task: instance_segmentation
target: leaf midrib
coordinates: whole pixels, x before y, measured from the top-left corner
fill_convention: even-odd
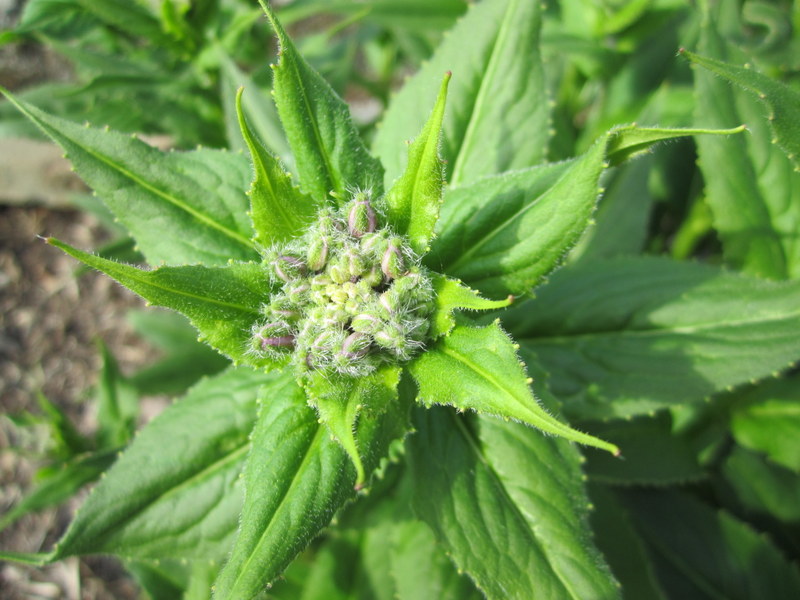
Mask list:
[[[515,335],[515,339],[521,342],[532,342],[543,341],[559,343],[567,342],[571,340],[626,336],[637,337],[648,337],[668,335],[688,335],[721,329],[767,325],[800,317],[800,309],[791,313],[780,315],[776,315],[766,319],[729,321],[709,323],[669,328],[656,328],[657,326],[647,329],[643,328],[629,329],[611,329],[599,331],[570,333],[540,336],[532,335]]]
[[[323,426],[317,425],[317,430],[307,447],[299,467],[295,472],[289,485],[286,486],[281,498],[272,515],[277,515],[285,504],[289,501],[290,493],[296,486],[299,480],[300,474],[304,472],[313,455],[312,450],[316,449],[320,444],[326,430]],[[260,548],[266,543],[268,536],[275,524],[276,520],[272,517],[261,535],[257,544],[249,554],[243,565],[238,571],[237,575],[230,588],[231,592],[236,590],[242,578],[249,570],[250,565],[255,556],[259,553]]]
[[[459,149],[451,177],[451,186],[458,186],[462,168],[466,155],[465,150],[472,146],[477,127],[477,120],[476,115],[479,115],[489,90],[488,82],[493,79],[499,60],[498,55],[500,47],[507,33],[510,29],[510,21],[518,0],[511,0],[502,19],[501,26],[494,40],[491,53],[486,70],[486,76],[481,79],[476,99],[470,114],[470,119]]]
[[[500,476],[484,456],[477,441],[461,420],[449,410],[450,417],[455,421],[456,427],[461,434],[479,462],[487,469],[497,490],[506,501],[517,521],[521,523],[526,536],[532,541],[532,545],[536,547],[544,558],[552,572],[556,574],[556,578],[563,588],[570,593],[572,598],[578,599],[582,597],[576,594],[555,568],[549,556],[541,542],[536,536],[521,510],[509,493]]]

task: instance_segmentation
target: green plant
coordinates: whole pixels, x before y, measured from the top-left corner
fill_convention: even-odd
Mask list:
[[[790,598],[800,585],[797,568],[737,517],[715,512],[704,499],[732,485],[745,508],[759,507],[761,488],[773,502],[766,514],[796,517],[789,502],[799,466],[788,435],[763,438],[763,420],[796,409],[796,373],[768,379],[800,357],[800,285],[791,279],[800,260],[791,232],[797,230],[796,92],[783,83],[688,52],[686,57],[755,92],[775,116],[768,120],[724,81],[698,72],[697,121],[730,128],[739,105],[756,115],[748,141],[739,128],[712,130],[606,124],[620,111],[612,95],[571,143],[565,123],[552,115],[541,54],[539,4],[510,0],[478,2],[392,103],[372,146],[380,162],[363,145],[342,101],[300,56],[266,4],[282,50],[274,73],[274,96],[298,173],[294,181],[252,131],[237,95],[238,118],[253,168],[242,155],[210,150],[165,154],[127,136],[79,126],[8,98],[66,151],[76,168],[132,234],[152,269],[139,269],[47,240],[150,300],[188,316],[204,341],[235,362],[227,371],[203,381],[139,433],[95,489],[54,551],[46,556],[3,555],[35,562],[78,554],[109,553],[125,558],[156,597],[206,597],[213,581],[217,598],[298,597],[606,598],[744,596]],[[745,272],[639,254],[645,243],[635,206],[638,157],[657,142],[697,134],[711,222],[721,239],[724,260]],[[750,193],[727,181],[748,169],[783,188],[753,182]],[[690,250],[701,246],[701,236],[688,230],[703,219],[688,216],[676,231]],[[717,39],[708,6],[698,22],[707,48]],[[620,167],[595,215],[603,176],[613,167]],[[549,163],[559,147],[583,149],[576,158]],[[646,13],[602,21],[621,31]],[[676,485],[706,479],[712,483],[692,494]],[[577,432],[552,414],[559,412],[590,433]],[[583,457],[569,439],[594,447]],[[688,531],[699,541],[682,555]],[[778,195],[791,209],[774,211]],[[736,174],[719,168],[735,160]],[[337,524],[302,552],[335,519]],[[703,556],[725,557],[723,567]]]

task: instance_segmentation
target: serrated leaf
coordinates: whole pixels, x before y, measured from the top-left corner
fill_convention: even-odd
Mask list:
[[[456,324],[456,319],[452,313],[457,310],[490,310],[504,308],[511,304],[512,297],[499,301],[495,301],[484,299],[476,292],[457,281],[438,274],[432,274],[432,280],[435,293],[435,310],[431,319],[431,325],[430,336],[435,338],[448,334]]]
[[[112,211],[136,239],[139,248],[151,264],[181,264],[201,261],[211,265],[225,264],[229,260],[246,260],[258,258],[251,239],[252,231],[246,214],[247,202],[245,194],[250,170],[244,157],[219,151],[204,150],[182,153],[164,153],[128,135],[82,126],[47,114],[0,89],[2,93],[45,133],[61,146],[79,174],[103,199]]]
[[[412,248],[420,255],[425,253],[433,236],[442,200],[444,181],[443,165],[439,153],[442,124],[445,111],[447,88],[452,74],[446,72],[431,115],[415,140],[409,145],[408,160],[404,173],[392,184],[382,203],[385,208],[387,220],[394,230],[408,237]]]
[[[369,154],[351,120],[347,106],[317,72],[313,70],[299,54],[267,3],[263,0],[259,0],[280,42],[279,64],[274,69],[274,96],[278,111],[295,158],[301,189],[318,202],[325,202],[331,192],[343,202],[354,189],[371,190],[375,197],[381,197],[383,190],[383,169],[379,161]]]
[[[396,595],[397,600],[438,600],[448,598],[463,600],[480,600],[484,597],[472,584],[464,574],[459,574],[449,558],[445,555],[443,546],[438,543],[432,531],[423,521],[407,520],[396,524],[391,534],[390,559],[391,573],[397,590]]]
[[[578,453],[566,442],[542,436],[521,426],[488,418],[480,418],[473,429],[463,419],[447,409],[416,410],[417,434],[409,439],[408,447],[415,487],[414,508],[418,515],[429,524],[460,570],[465,571],[488,598],[616,598],[618,593],[607,570],[591,542],[587,521],[587,502],[582,489]]]
[[[800,283],[779,283],[745,277],[705,265],[642,257],[599,261],[566,267],[553,275],[549,283],[537,290],[537,299],[510,310],[506,320],[510,332],[521,345],[524,358],[530,348],[550,375],[553,391],[564,403],[565,412],[582,420],[641,414],[671,405],[698,402],[714,392],[769,376],[800,358]]]
[[[284,394],[279,398],[264,397],[261,413],[252,436],[252,447],[245,470],[245,503],[240,522],[240,530],[230,558],[215,584],[215,599],[220,600],[249,600],[256,597],[281,574],[288,564],[330,521],[336,511],[354,495],[355,469],[351,460],[340,444],[332,439],[327,428],[319,422],[316,413],[307,404],[301,389],[297,388],[293,392]],[[372,419],[359,420],[356,442],[367,473],[371,473],[385,456],[392,441],[403,437],[408,429],[408,403],[401,398],[389,404],[388,411]]]
[[[670,598],[727,598],[732,599],[769,598],[778,600],[795,598],[800,586],[800,574],[795,565],[787,561],[768,539],[726,513],[709,507],[685,494],[674,492],[629,491],[624,494],[625,504],[636,517],[637,528],[648,543],[651,558],[654,562],[662,585]]]
[[[699,162],[706,183],[708,204],[712,212],[714,225],[723,244],[723,254],[728,264],[747,273],[759,276],[780,279],[800,274],[800,247],[795,234],[800,223],[800,173],[793,171],[791,164],[779,149],[771,144],[771,134],[767,132],[763,112],[757,101],[706,69],[695,69],[695,120],[709,126],[724,126],[748,120],[752,135],[723,140],[716,138],[697,138]],[[707,15],[702,28],[701,47],[704,53],[720,58],[735,51],[718,36],[711,17]]]
[[[755,388],[745,395],[745,402],[735,408],[731,415],[731,430],[736,441],[744,447],[765,453],[772,461],[800,473],[800,446],[797,442],[800,437],[800,384],[798,375],[786,378],[770,381]]]
[[[237,483],[249,445],[249,434],[256,416],[256,398],[260,385],[280,386],[285,376],[266,375],[244,368],[233,368],[214,378],[205,380],[192,389],[186,396],[169,407],[142,430],[88,497],[55,550],[56,559],[77,554],[112,553],[125,557],[156,558],[220,559],[227,553],[234,534],[242,500],[241,488]]]
[[[620,504],[612,488],[598,484],[589,484],[588,490],[592,504],[590,519],[595,541],[621,586],[622,598],[626,600],[640,600],[646,598],[652,600],[668,600],[659,582],[652,563],[647,555],[644,541],[639,535],[635,528],[628,510]]]
[[[251,207],[251,216],[255,233],[254,241],[262,247],[267,248],[277,243],[284,242],[300,234],[312,220],[321,203],[321,199],[313,199],[295,187],[289,174],[284,172],[277,158],[271,154],[249,128],[242,106],[242,95],[245,88],[239,88],[236,95],[236,111],[242,135],[249,149],[255,172],[254,179],[249,192]]]
[[[616,166],[630,159],[649,151],[655,143],[666,140],[689,136],[720,135],[732,135],[745,131],[745,126],[741,126],[725,129],[675,128],[664,128],[642,127],[634,125],[614,127],[608,134],[608,142],[606,150],[607,156],[610,166]]]
[[[446,336],[433,343],[423,354],[409,363],[408,368],[419,386],[418,401],[425,405],[443,404],[453,406],[460,410],[471,410],[518,421],[573,441],[603,449],[618,456],[620,450],[614,445],[575,430],[553,417],[539,404],[531,391],[528,380],[513,343],[496,323],[479,329],[459,324]]]
[[[736,509],[743,509],[748,517],[755,516],[771,518],[779,523],[779,527],[788,537],[792,537],[791,526],[800,524],[800,504],[796,501],[800,495],[800,475],[786,468],[772,463],[763,456],[735,445],[721,466],[720,475],[724,480],[724,485],[718,486],[721,496],[726,499],[735,499],[733,503]]]
[[[386,177],[387,186],[402,173],[404,162],[400,141],[412,138],[421,128],[427,117],[426,107],[434,101],[442,72],[452,71],[454,75],[450,90],[449,109],[444,122],[442,153],[448,164],[448,180],[455,186],[472,182],[483,176],[538,164],[545,157],[549,132],[549,105],[539,50],[540,4],[526,0],[500,0],[473,4],[444,40],[432,57],[393,99],[375,139],[374,147],[387,170]]]
[[[734,84],[753,94],[769,108],[770,113],[767,117],[775,143],[779,145],[796,169],[800,169],[800,94],[788,86],[755,70],[748,63],[743,67],[728,64],[714,58],[698,55],[683,49],[680,53],[685,56],[693,63],[699,65]]]
[[[624,160],[665,139],[700,133],[732,133],[728,131],[640,128],[633,126],[613,128],[604,135],[582,156],[572,160],[486,178],[474,184],[451,190],[446,195],[439,226],[440,236],[433,242],[431,252],[424,260],[430,267],[461,279],[490,297],[526,294],[557,266],[589,226],[600,191],[600,176],[609,165],[607,160]]]
[[[594,434],[613,443],[625,450],[625,460],[614,460],[601,453],[592,453],[587,456],[586,473],[594,481],[616,485],[665,485],[681,484],[704,478],[706,474],[698,462],[695,450],[687,439],[672,433],[672,420],[668,412],[663,411],[652,417],[640,417],[622,421],[618,420],[592,424],[583,424]]]
[[[359,377],[348,377],[318,372],[312,373],[307,382],[307,391],[310,404],[316,408],[321,421],[341,445],[352,461],[356,469],[356,489],[360,489],[366,482],[366,475],[355,436],[357,429],[356,423],[359,418],[373,419],[386,411],[389,403],[397,401],[397,387],[399,383],[400,368],[384,366],[371,374]]]
[[[71,247],[50,237],[48,242],[88,265],[105,273],[153,304],[170,308],[187,316],[209,344],[233,360],[256,366],[267,367],[280,366],[274,361],[253,356],[248,353],[251,326],[260,318],[259,307],[269,299],[271,286],[261,265],[253,263],[233,263],[225,267],[205,267],[197,264],[177,267],[163,267],[149,271],[107,260]]]

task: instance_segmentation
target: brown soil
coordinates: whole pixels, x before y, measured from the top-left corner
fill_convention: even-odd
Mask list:
[[[146,363],[151,352],[135,337],[124,316],[129,308],[142,305],[140,300],[105,276],[91,272],[75,277],[76,262],[36,236],[55,236],[81,248],[94,248],[106,236],[93,218],[72,210],[51,210],[41,207],[0,207],[0,413],[0,514],[18,502],[29,488],[49,442],[39,431],[16,427],[6,416],[29,412],[40,415],[35,396],[40,392],[62,409],[83,434],[91,434],[95,427],[90,391],[100,366],[96,342],[101,339],[110,347],[125,372]],[[0,562],[0,596],[5,600],[44,598],[72,600],[136,598],[136,587],[110,558],[85,561],[69,560],[40,569]],[[68,523],[80,500],[76,499],[63,507],[26,516],[0,534],[0,547],[8,551],[31,552],[48,551]]]

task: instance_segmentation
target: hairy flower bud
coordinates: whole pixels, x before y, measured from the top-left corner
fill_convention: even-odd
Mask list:
[[[404,263],[402,253],[402,240],[396,237],[389,240],[387,247],[383,254],[381,261],[381,268],[387,279],[395,279],[401,276],[404,271]]]
[[[309,269],[316,272],[320,271],[327,265],[329,246],[328,237],[322,236],[317,239],[312,240],[307,251],[307,264]]]
[[[276,274],[279,278],[286,282],[294,281],[305,275],[306,267],[302,260],[294,256],[282,255],[276,258],[272,263]]]
[[[366,233],[370,233],[375,231],[377,223],[376,215],[370,203],[367,193],[359,192],[352,200],[348,213],[348,232],[354,237],[360,238]]]

